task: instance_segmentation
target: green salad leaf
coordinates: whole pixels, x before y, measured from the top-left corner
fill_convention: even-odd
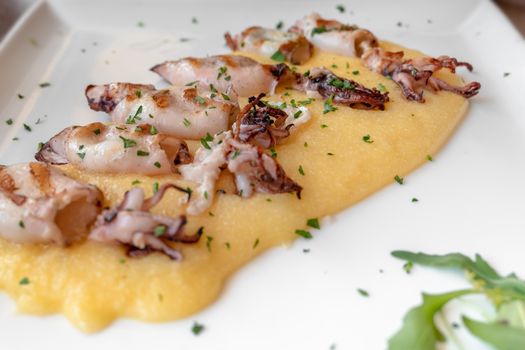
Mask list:
[[[498,350],[520,350],[525,349],[525,329],[513,327],[500,322],[485,323],[473,320],[463,316],[463,322],[469,331],[475,336],[487,343],[491,345]]]
[[[388,346],[388,350],[406,350],[410,349],[427,350],[435,350],[437,341],[443,341],[444,337],[435,325],[434,320],[436,313],[440,311],[446,303],[458,297],[478,292],[469,288],[468,290],[462,290],[441,294],[423,294],[423,302],[420,306],[415,307],[408,311],[403,320],[402,328],[393,336],[389,339]]]

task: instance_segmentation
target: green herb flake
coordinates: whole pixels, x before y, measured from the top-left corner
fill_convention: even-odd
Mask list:
[[[253,249],[254,249],[258,246],[260,241],[258,237],[254,242],[252,248]]]
[[[191,126],[191,122],[186,118],[184,118],[183,121],[183,123],[185,127],[189,127]]]
[[[320,127],[322,128],[326,128],[329,126],[325,124],[321,124]]]
[[[24,221],[20,220],[18,223],[18,226],[23,229],[25,229],[25,225]]]
[[[227,249],[230,250],[231,249],[231,245],[230,242],[225,242],[224,244]]]
[[[298,119],[302,114],[303,112],[300,110],[298,110],[298,111],[294,113],[294,119]]]
[[[184,85],[187,86],[192,86],[197,84],[198,82],[199,84],[199,80],[195,80],[195,81],[190,82]]]
[[[411,203],[412,201],[414,203],[419,201],[417,197],[416,199],[415,197],[411,199]]]
[[[412,261],[407,261],[403,266],[403,269],[407,274],[411,274],[410,273],[414,265]]]
[[[193,100],[201,105],[205,105],[206,103],[206,99],[200,96],[196,96]]]
[[[427,160],[429,161],[433,161],[433,157],[431,155],[427,155]]]
[[[158,168],[162,168],[161,167],[160,161],[159,163],[158,161],[154,163],[154,166]]]
[[[137,156],[146,157],[144,156],[149,156],[150,153],[146,151],[141,150],[137,150]]]
[[[320,229],[320,226],[318,218],[311,218],[307,220],[307,226],[317,229]]]
[[[328,152],[327,155],[330,156],[334,156],[334,153],[330,152]]]
[[[200,141],[202,146],[206,149],[211,150],[211,148],[209,144],[207,143],[213,141],[213,137],[208,133],[207,134],[203,139],[202,137]]]
[[[24,277],[20,279],[19,284],[20,285],[26,285],[30,284],[30,281],[28,277]]]
[[[21,94],[17,94],[17,97],[20,99],[24,99],[25,97],[25,96]]]
[[[42,149],[44,145],[44,144],[43,142],[39,142],[37,146],[37,150],[39,151],[42,150]]]
[[[32,128],[28,125],[24,123],[23,126],[26,131],[31,132],[32,130]]]
[[[150,133],[151,135],[155,135],[159,132],[158,131],[156,127],[152,125],[150,129]]]
[[[285,55],[279,50],[277,50],[270,58],[275,61],[280,62],[284,62],[286,59]]]
[[[374,142],[371,138],[369,134],[368,134],[364,136],[363,135],[362,140],[366,143],[372,143]]]
[[[96,135],[100,135],[101,131],[98,127],[97,129],[93,130],[93,133]]]
[[[308,143],[307,142],[303,142],[305,143],[303,144],[306,149],[308,147]]]
[[[165,225],[159,225],[155,227],[154,231],[154,235],[155,237],[159,237],[165,234],[165,233],[167,229]]]
[[[218,71],[217,80],[221,78],[227,71],[227,67],[226,66],[222,66],[218,68]]]
[[[140,114],[141,114],[143,110],[143,106],[141,105],[140,105],[133,116],[132,115],[128,116],[127,121],[126,119],[126,124],[136,124],[137,120],[141,120]]]
[[[221,92],[221,96],[222,96],[224,100],[228,101],[231,100],[229,96]]]
[[[313,237],[311,233],[309,231],[303,230],[297,229],[299,230],[295,230],[295,234],[296,234],[306,239],[312,239]]]
[[[397,174],[394,178],[394,179],[398,184],[403,185],[404,183],[404,178],[403,178],[398,175]]]
[[[213,240],[213,237],[211,236],[206,236],[206,246],[209,252],[211,252],[211,244]]]
[[[192,17],[192,18],[191,20],[192,24],[197,24],[198,23],[198,19],[196,17]]]
[[[39,87],[44,88],[51,86],[52,85],[48,82],[43,82],[45,83],[41,83],[40,82]]]
[[[132,181],[131,185],[136,185],[141,183],[141,180],[140,182],[137,178],[136,180]]]
[[[359,70],[356,70],[352,71],[352,74],[355,75],[359,75],[360,73],[360,71]]]
[[[511,74],[508,72],[504,72],[503,75],[503,77],[507,77]]]
[[[311,37],[315,36],[315,35],[324,33],[328,31],[326,27],[325,26],[321,26],[313,29],[311,33]]]
[[[277,30],[281,30],[282,29],[284,25],[283,21],[279,21],[276,25],[275,27]]]
[[[143,21],[139,21],[138,20],[137,25],[139,28],[143,28],[145,25]]]
[[[125,138],[121,136],[118,137],[123,141],[123,145],[125,149],[127,148],[131,148],[135,146],[136,146],[137,143],[134,140]]]
[[[194,322],[192,327],[191,329],[192,333],[196,336],[200,335],[205,329],[205,326],[202,324],[197,323],[199,322]]]
[[[79,158],[83,160],[85,158],[86,152],[77,152],[77,154],[79,157]]]
[[[376,86],[378,86],[378,90],[381,92],[385,92],[387,91],[385,86],[381,83],[380,83]]]
[[[323,115],[324,114],[328,114],[326,113],[332,112],[337,110],[337,108],[333,106],[333,101],[334,95],[332,94],[324,103]]]
[[[357,291],[361,296],[365,297],[369,297],[369,292],[363,289],[359,288],[358,287]]]
[[[154,182],[152,186],[152,190],[155,195],[158,192],[159,188],[159,184],[158,182]]]
[[[7,125],[12,125],[13,123],[13,121],[11,117],[10,119],[8,119],[5,121]]]
[[[136,90],[135,95],[138,97],[136,98],[141,98],[142,94],[143,93],[139,90]]]
[[[336,8],[340,13],[344,13],[345,11],[345,7],[342,5],[337,5]]]
[[[270,149],[271,155],[272,158],[276,158],[278,155],[278,154],[274,148],[272,148]]]
[[[298,171],[303,177],[305,174],[304,170],[302,166],[303,165],[299,165],[298,170]]]

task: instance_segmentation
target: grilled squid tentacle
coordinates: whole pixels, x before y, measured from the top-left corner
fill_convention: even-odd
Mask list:
[[[424,102],[423,94],[425,89],[430,89],[436,92],[441,90],[448,91],[469,98],[477,94],[482,86],[477,82],[471,82],[463,86],[454,86],[432,75],[442,69],[447,69],[454,73],[457,67],[464,67],[472,72],[472,65],[466,62],[461,62],[454,58],[447,56],[441,56],[437,58],[427,57],[421,57],[410,59],[403,59],[403,52],[389,52],[379,48],[374,48],[363,55],[362,60],[369,69],[392,79],[401,89],[404,96],[409,100],[419,102]]]
[[[10,241],[20,243],[54,243],[62,245],[69,244],[82,239],[87,233],[90,226],[101,209],[102,194],[97,187],[80,183],[70,178],[57,169],[47,164],[34,162],[0,167],[0,236]]]
[[[100,123],[93,123],[85,126],[73,126],[65,129],[47,142],[35,156],[38,161],[54,164],[72,164],[81,169],[93,172],[110,173],[137,173],[150,175],[169,174],[176,171],[179,165],[192,162],[188,147],[184,141],[158,132],[155,128],[148,124],[131,125],[127,124],[117,125],[108,125]]]
[[[307,93],[313,94],[317,94],[324,98],[332,98],[334,104],[339,104],[358,109],[375,109],[384,110],[386,101],[389,101],[388,93],[382,93],[375,88],[369,89],[354,81],[336,76],[334,73],[323,67],[311,68],[309,76],[305,78],[304,88]]]
[[[174,260],[181,260],[182,256],[180,252],[170,246],[167,242],[195,243],[200,239],[201,231],[191,235],[185,235],[183,229],[186,223],[186,217],[182,215],[174,218],[152,214],[148,211],[161,200],[167,189],[172,188],[185,192],[183,189],[173,184],[163,184],[152,198],[145,199],[143,190],[139,188],[134,188],[125,193],[123,200],[116,208],[104,210],[98,217],[94,227],[89,236],[90,239],[101,242],[119,242],[129,247],[128,252],[129,256],[140,256],[155,251],[162,253]]]
[[[281,105],[260,101],[266,95],[260,94],[259,96],[249,98],[249,102],[242,110],[232,127],[235,138],[243,142],[247,142],[265,148],[271,148],[290,135],[292,131],[296,130],[298,125],[306,123],[310,118],[310,112],[306,107],[287,104],[283,107]]]
[[[87,87],[85,93],[90,107],[96,111],[108,112],[114,123],[135,125],[142,123],[147,123],[157,128],[159,132],[172,136],[187,139],[198,139],[209,133],[214,134],[228,129],[230,122],[234,120],[239,110],[236,95],[232,92],[231,88],[222,90],[220,94],[215,87],[208,84],[198,84],[191,80],[190,85],[178,84],[183,87],[171,87],[161,90],[157,90],[152,86],[123,83],[115,83],[104,85],[91,85]]]

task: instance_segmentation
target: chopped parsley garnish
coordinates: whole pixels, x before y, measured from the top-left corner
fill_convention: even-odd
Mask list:
[[[337,5],[336,8],[340,13],[344,13],[345,11],[345,7],[342,5]]]
[[[337,108],[333,106],[333,101],[334,95],[332,94],[324,103],[323,115],[324,114],[328,114],[326,113],[332,112],[337,110]]]
[[[330,156],[334,156],[334,153],[330,152],[328,152],[327,155]]]
[[[29,132],[33,131],[32,130],[32,128],[28,125],[24,123],[23,125],[25,130]]]
[[[210,84],[209,86],[211,91],[214,93],[217,93],[218,92],[216,88],[215,88],[213,84]]]
[[[284,25],[283,21],[279,21],[276,25],[276,27],[274,27],[278,30],[281,30],[282,29]]]
[[[24,221],[20,220],[18,224],[20,228],[24,229],[25,227]]]
[[[276,149],[272,148],[270,149],[271,155],[271,157],[275,158],[279,155],[278,154],[275,150]]]
[[[137,150],[137,156],[149,156],[149,152],[141,150]]]
[[[17,97],[20,99],[24,99],[25,96],[21,94],[17,94]]]
[[[317,34],[319,34],[324,33],[328,31],[325,26],[319,26],[321,27],[317,27],[312,30],[311,35],[312,37],[316,35]]]
[[[136,146],[136,141],[132,140],[133,139],[128,139],[121,136],[118,137],[123,141],[123,144],[124,148],[132,148],[132,147]]]
[[[359,288],[358,290],[357,288],[357,291],[361,296],[365,297],[369,297],[369,292],[366,291],[366,290]]]
[[[433,161],[433,157],[431,155],[427,155],[427,160],[429,161]]]
[[[143,93],[139,90],[136,90],[135,95],[138,97],[136,98],[141,98],[142,94]]]
[[[306,142],[304,142],[304,147],[307,148],[308,147],[308,143]]]
[[[414,202],[412,203],[417,202],[419,201],[418,198],[414,198],[416,197],[412,198],[411,202]]]
[[[305,175],[304,170],[302,166],[303,165],[299,165],[298,170],[299,173],[304,176]]]
[[[230,99],[231,98],[227,95],[223,93],[221,93],[222,96],[224,100],[225,100],[229,101]]]
[[[152,189],[154,194],[158,192],[159,188],[159,184],[158,182],[154,182],[152,186]]]
[[[145,26],[144,22],[140,21],[138,23],[137,21],[137,26],[141,28]]]
[[[150,129],[150,133],[151,135],[155,135],[159,132],[158,131],[156,127],[152,125]]]
[[[206,236],[206,246],[209,252],[211,252],[211,244],[213,240],[213,237],[211,236]]]
[[[197,80],[190,82],[184,85],[187,86],[192,86],[198,83],[199,81],[200,80]]]
[[[41,83],[38,85],[42,88],[45,88],[50,86],[52,85],[48,82],[43,82],[45,83]]]
[[[126,119],[126,124],[136,124],[136,121],[142,119],[140,116],[143,110],[143,106],[141,104],[133,116],[132,115],[128,116],[127,121]]]
[[[303,111],[299,110],[298,111],[294,113],[294,119],[298,119],[302,114],[302,112]]]
[[[284,62],[286,59],[285,55],[279,50],[277,50],[271,57],[272,60],[279,62]]]
[[[194,102],[195,101],[201,105],[203,105],[207,102],[206,101],[203,97],[199,96],[197,96],[194,98]]]
[[[359,75],[360,73],[360,71],[359,70],[356,70],[352,71],[352,74],[355,75]]]
[[[332,79],[328,84],[338,88],[339,88],[351,90],[355,90],[355,86],[349,81],[347,80],[343,80],[335,78],[336,79]]]
[[[260,241],[259,242],[259,238],[257,238],[254,242],[252,248],[253,249],[255,249],[258,245]]]
[[[77,152],[77,154],[79,157],[80,158],[83,160],[85,158],[86,152]]]
[[[376,86],[378,86],[378,90],[381,92],[385,92],[387,91],[385,86],[381,83],[380,83]]]
[[[186,118],[184,118],[183,121],[183,123],[185,127],[189,127],[191,126],[191,122]]]
[[[403,185],[404,183],[404,179],[398,175],[397,174],[394,178],[394,179],[398,184]]]
[[[154,119],[154,115],[150,114],[148,114],[148,116],[150,119]]]
[[[232,156],[232,159],[234,159],[238,157],[240,155],[241,151],[239,150],[235,150]]]
[[[136,185],[141,183],[141,181],[140,181],[136,179],[137,180],[132,181],[131,185]]]
[[[321,124],[320,128],[321,127],[322,128],[326,128],[329,126],[325,124]]]
[[[364,136],[363,135],[362,140],[367,143],[372,143],[374,142],[371,138],[369,134],[368,134]]]
[[[305,230],[295,230],[295,233],[300,236],[306,239],[312,239],[313,237],[311,233]]]
[[[270,198],[266,198],[267,203],[268,202],[272,202],[272,199]]]
[[[161,236],[165,233],[167,229],[165,225],[157,225],[154,230],[154,234],[156,237],[160,237]]]
[[[227,67],[226,66],[222,66],[218,68],[218,71],[217,80],[221,78],[227,71]]]
[[[191,21],[192,21],[193,24],[197,24],[198,22],[197,18],[196,17],[192,17]]]
[[[43,142],[39,142],[37,146],[37,150],[39,151],[42,150],[42,149],[44,145],[44,144]]]
[[[504,72],[503,75],[503,77],[507,77],[511,74],[508,72]]]
[[[407,261],[403,266],[403,268],[407,274],[411,274],[410,273],[413,267],[414,266],[412,261]]]
[[[99,135],[101,132],[102,131],[98,128],[94,130],[93,129],[93,133],[96,135]]]
[[[225,242],[224,244],[229,251],[231,249],[231,245],[230,242]]]
[[[307,220],[307,226],[317,229],[320,229],[320,225],[318,219],[319,218],[312,218]]]
[[[161,165],[158,161],[154,163],[154,166],[158,168],[161,168]]]
[[[331,67],[333,68],[337,68],[339,67],[335,64],[332,64]]]
[[[312,98],[308,98],[307,100],[298,101],[297,103],[301,106],[305,106],[310,104],[316,99]]]
[[[308,70],[304,72],[303,75],[304,77],[308,77],[310,74],[310,70]]]
[[[19,284],[20,285],[26,285],[30,284],[30,281],[28,277],[24,277],[20,279]]]
[[[203,195],[206,200],[208,199],[208,193],[206,190]]]
[[[205,326],[196,322],[195,321],[191,329],[192,333],[197,336],[204,331],[205,327]]]
[[[207,134],[203,139],[202,137],[200,141],[203,147],[209,150],[211,149],[210,145],[207,143],[213,141],[213,137],[208,133]]]
[[[7,126],[8,125],[12,125],[13,124],[13,120],[11,118],[7,120],[6,121]]]

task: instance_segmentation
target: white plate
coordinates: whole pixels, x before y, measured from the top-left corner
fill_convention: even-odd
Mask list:
[[[524,116],[525,50],[522,39],[490,1],[356,1],[346,4],[347,13],[339,14],[335,7],[340,1],[157,1],[52,0],[34,5],[17,24],[0,46],[0,164],[30,161],[39,141],[44,141],[66,126],[104,119],[104,115],[88,110],[83,93],[86,84],[123,80],[158,84],[160,80],[147,69],[155,63],[188,55],[198,56],[226,52],[221,35],[227,30],[235,32],[254,24],[273,26],[281,19],[289,26],[296,18],[314,11],[368,28],[379,36],[434,55],[448,54],[474,63],[475,72],[464,77],[482,82],[481,93],[473,99],[469,114],[444,150],[430,163],[408,176],[404,186],[392,185],[336,217],[311,241],[299,240],[291,247],[271,250],[233,276],[218,301],[200,313],[182,321],[160,324],[147,324],[130,320],[121,320],[99,334],[85,335],[73,328],[62,316],[38,317],[16,314],[14,303],[2,294],[0,298],[0,329],[2,349],[26,349],[51,345],[55,348],[91,349],[96,348],[155,349],[328,349],[334,343],[337,349],[385,349],[387,338],[397,330],[407,309],[420,301],[420,291],[441,292],[468,285],[460,275],[418,268],[409,276],[401,269],[402,263],[390,257],[391,250],[404,249],[441,253],[457,251],[469,254],[479,252],[504,273],[514,271],[524,276],[523,251],[525,244],[525,120]],[[206,325],[206,331],[196,338],[190,331],[194,319]],[[370,298],[363,298],[356,291],[357,287],[369,290]],[[16,121],[8,127],[3,121],[10,117]],[[31,133],[24,130],[23,122],[34,128]],[[471,349],[480,345],[467,337]],[[39,88],[41,82],[51,82],[51,87]],[[181,37],[193,39],[188,42],[179,42]],[[411,203],[412,196],[420,199],[418,203]],[[304,255],[303,248],[312,250]]]

